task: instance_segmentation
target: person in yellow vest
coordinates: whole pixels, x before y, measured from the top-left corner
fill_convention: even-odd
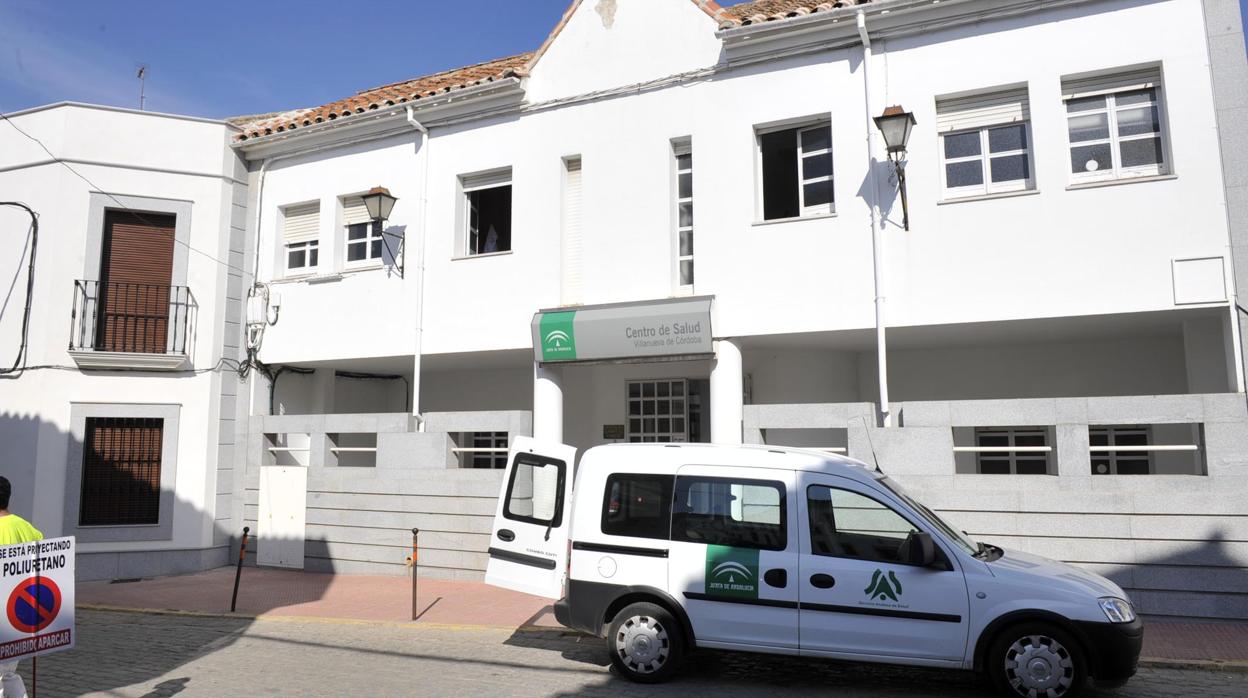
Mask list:
[[[23,518],[8,511],[12,490],[11,482],[6,478],[0,475],[0,546],[43,540],[43,534]],[[17,673],[18,661],[0,662],[0,695],[4,698],[25,698],[27,694],[21,677]]]

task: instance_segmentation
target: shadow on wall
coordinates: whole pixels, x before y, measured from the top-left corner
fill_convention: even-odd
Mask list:
[[[1242,620],[1248,618],[1248,555],[1244,555],[1248,543],[1222,528],[1208,535],[1208,540],[1195,542],[1171,554],[1153,557],[1136,564],[1114,566],[1103,573],[1126,591],[1142,614],[1158,616],[1194,617]]]
[[[132,649],[145,658],[138,662],[115,661],[117,644],[125,644],[133,633],[127,631],[137,617],[120,613],[98,613],[80,617],[77,648],[48,658],[47,665],[70,662],[77,666],[95,656],[111,670],[91,674],[89,690],[106,692],[135,685],[158,696],[185,689],[187,680],[156,682],[186,664],[234,642],[253,622],[251,617],[286,606],[320,600],[331,582],[331,575],[299,575],[299,583],[283,586],[281,593],[249,593],[245,569],[239,595],[239,606],[248,616],[228,617],[207,625],[182,623],[165,616],[150,632],[161,637],[130,638],[144,645]],[[215,545],[202,550],[128,551],[117,554],[117,579],[78,583],[78,601],[137,608],[166,608],[228,613],[233,581],[233,567],[222,567],[196,578],[196,586],[188,586],[187,578],[174,576],[237,560],[240,531],[225,531],[222,521],[212,521]],[[9,507],[13,513],[34,520],[48,538],[63,535],[63,517],[54,517],[52,523],[32,513],[35,470],[66,470],[65,453],[76,451],[72,435],[34,416],[0,413],[0,473],[11,480],[15,491]],[[144,473],[141,464],[114,457],[101,447],[83,455],[93,461],[91,475],[125,498],[159,502],[159,474]],[[173,530],[185,529],[189,520],[202,524],[213,515],[177,496],[164,500],[173,502]],[[100,569],[99,560],[88,559],[109,554],[79,550],[76,567],[81,576],[85,567]],[[95,515],[115,513],[120,509],[96,506]],[[109,550],[108,543],[96,543],[93,547]],[[157,644],[161,652],[147,652]],[[256,550],[254,538],[247,548]],[[28,675],[28,662],[20,670]],[[65,486],[82,487],[80,481]],[[152,549],[163,544],[154,540]]]

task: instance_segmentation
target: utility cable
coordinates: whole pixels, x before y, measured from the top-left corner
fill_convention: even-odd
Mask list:
[[[19,348],[12,367],[7,369],[0,368],[0,376],[20,376],[23,370],[28,346],[29,324],[34,286],[34,278],[38,236],[38,214],[26,204],[20,202],[0,201],[0,206],[11,206],[23,209],[30,215],[31,223],[28,233],[31,241],[27,271],[27,279]]]

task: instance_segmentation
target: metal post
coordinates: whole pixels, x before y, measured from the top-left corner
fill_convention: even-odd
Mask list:
[[[418,620],[418,540],[419,528],[412,528],[412,551],[411,556],[412,578],[412,595],[411,612],[413,621]]]
[[[241,572],[244,560],[249,531],[249,527],[244,527],[243,535],[240,544],[240,551],[237,564],[230,610],[231,613],[235,612],[237,599],[241,576]]]

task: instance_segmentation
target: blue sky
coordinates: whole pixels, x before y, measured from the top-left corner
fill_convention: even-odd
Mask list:
[[[469,2],[372,0],[354,3],[322,0],[236,3],[199,0],[0,0],[0,111],[7,112],[57,101],[71,100],[130,107],[138,106],[137,65],[149,64],[146,92],[149,110],[213,117],[266,112],[327,103],[367,88],[536,48],[561,16],[569,0],[473,0]]]

